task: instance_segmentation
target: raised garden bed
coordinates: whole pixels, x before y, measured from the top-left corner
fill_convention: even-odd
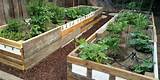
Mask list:
[[[89,13],[88,14],[76,19],[65,21],[68,22],[62,25],[56,25],[57,26],[56,27],[38,35],[26,40],[19,40],[17,41],[8,39],[1,37],[0,38],[0,62],[7,65],[17,68],[21,70],[25,70],[31,68],[44,58],[55,51],[63,45],[77,36],[82,33],[89,29],[89,28],[93,26],[89,25],[91,26],[81,27],[83,26],[90,23],[92,21],[100,15],[102,11],[102,9],[101,7],[97,7],[89,6],[96,10],[93,11]],[[9,25],[2,25],[1,28],[2,30]],[[80,8],[85,6],[77,6],[79,7],[74,7],[76,8]],[[52,26],[56,26],[54,25],[52,25]]]
[[[68,63],[83,66],[87,68],[87,71],[91,79],[92,70],[97,70],[101,72],[108,73],[112,78],[116,76],[131,80],[153,80],[158,79],[158,75],[157,54],[157,40],[156,31],[155,27],[153,14],[149,15],[145,14],[146,18],[144,18],[144,15],[140,13],[134,12],[140,16],[138,18],[142,17],[145,19],[140,21],[143,21],[147,19],[149,20],[147,24],[147,28],[143,28],[146,26],[142,26],[141,23],[136,23],[131,25],[131,23],[129,22],[125,22],[126,20],[129,21],[127,15],[128,13],[125,14],[123,10],[120,13],[116,15],[108,22],[104,25],[91,36],[87,39],[88,43],[83,40],[77,41],[81,44],[77,48],[70,53],[68,57]],[[144,42],[144,43],[137,41],[135,42],[129,42],[134,40],[134,39],[138,40],[141,39],[142,37],[142,40],[147,41],[146,37],[148,40],[149,38],[149,42]],[[146,48],[143,48],[145,47],[141,45],[148,43],[146,44],[151,46]],[[129,20],[131,21],[134,19],[138,21],[139,20],[141,20],[134,17],[133,19]],[[132,45],[136,43],[137,42],[139,42],[133,47]],[[146,38],[143,36],[145,35]],[[138,25],[139,28],[137,28]],[[136,34],[136,39],[135,37]]]

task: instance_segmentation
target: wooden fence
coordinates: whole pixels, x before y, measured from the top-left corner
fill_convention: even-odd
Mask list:
[[[12,18],[22,18],[27,16],[27,14],[26,9],[24,3],[25,5],[25,0],[0,0],[0,25],[1,25],[5,24],[7,19]]]

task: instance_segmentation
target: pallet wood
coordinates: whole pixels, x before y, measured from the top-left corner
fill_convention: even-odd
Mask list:
[[[0,44],[13,47],[20,49],[22,48],[22,44],[18,42],[11,40],[0,37]]]
[[[46,32],[47,33],[45,33],[41,35],[39,35],[28,40],[23,42],[22,44],[23,46],[23,50],[25,54],[24,53],[24,58],[28,58],[33,55],[33,54],[46,46],[51,45],[49,44],[53,43],[61,38],[61,27],[57,27],[57,28],[51,30]]]
[[[69,54],[67,58],[68,63],[73,64],[74,64],[86,67],[90,69],[98,70],[99,71],[110,74],[110,78],[108,79],[113,80],[115,80],[115,76],[121,77],[129,80],[153,80],[158,79],[158,70],[157,61],[157,57],[156,53],[157,55],[156,46],[156,42],[154,44],[154,49],[155,49],[153,54],[155,59],[154,62],[155,62],[154,67],[154,77],[152,77],[144,75],[139,74],[132,72],[122,69],[114,67],[109,65],[105,65],[91,61],[87,60],[83,60],[77,57],[79,55],[75,52],[80,48],[78,47]],[[108,26],[108,23],[105,24],[105,25],[98,30],[87,39],[87,41],[92,42],[100,35],[104,34],[105,30],[106,30],[106,26]],[[154,34],[154,41],[156,41],[156,34],[155,35],[156,31],[155,30],[157,29],[153,28]],[[109,22],[113,22],[117,15],[116,16],[112,18]],[[154,25],[154,21],[152,20],[153,21],[153,25]],[[153,20],[153,17],[152,18]]]

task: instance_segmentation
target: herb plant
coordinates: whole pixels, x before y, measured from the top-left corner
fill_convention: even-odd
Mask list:
[[[150,60],[146,59],[148,60],[143,60],[142,63],[134,65],[133,64],[132,71],[133,71],[140,74],[144,74],[146,72],[150,72],[154,69],[153,68],[154,63]]]

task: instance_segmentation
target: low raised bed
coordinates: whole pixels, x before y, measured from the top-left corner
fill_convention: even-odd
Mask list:
[[[57,27],[53,29],[25,41],[16,41],[7,39],[0,37],[0,63],[1,63],[17,68],[21,70],[26,70],[34,66],[35,65],[44,58],[55,51],[63,45],[77,36],[91,27],[92,26],[81,27],[83,26],[90,23],[92,21],[96,18],[97,18],[97,16],[101,14],[102,10],[102,8],[100,7],[92,7],[94,8],[98,9],[97,10],[90,13],[82,17],[75,20],[69,22],[63,25]],[[4,26],[5,25],[1,26],[4,27]],[[64,40],[66,41],[63,41]]]
[[[79,53],[78,53],[80,48],[79,46],[68,55],[67,60],[67,61],[70,65],[71,68],[72,65],[70,64],[74,64],[82,66],[87,68],[87,78],[88,76],[91,80],[92,78],[92,70],[95,70],[106,73],[110,75],[110,78],[108,79],[115,80],[115,77],[121,77],[128,80],[158,80],[158,70],[157,53],[157,42],[156,29],[155,27],[153,14],[152,13],[151,18],[152,23],[153,24],[149,25],[153,27],[152,32],[153,48],[154,48],[153,52],[152,56],[153,54],[153,63],[154,61],[153,73],[150,73],[154,75],[152,75],[148,76],[150,75],[143,75],[133,72],[127,70],[111,64],[112,65],[107,65],[99,63],[94,62],[89,60],[84,60],[79,57]],[[98,30],[86,40],[89,42],[93,42],[100,38],[101,38],[107,35],[106,29],[110,22],[114,22],[115,20],[118,16],[118,14],[116,15],[109,21]]]

